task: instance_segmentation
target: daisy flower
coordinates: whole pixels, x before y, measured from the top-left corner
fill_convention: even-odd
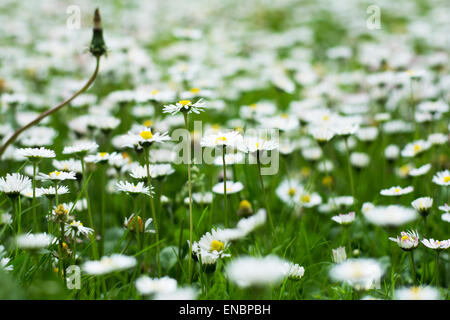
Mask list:
[[[383,273],[380,263],[373,259],[365,258],[361,258],[359,259],[349,259],[332,267],[330,271],[330,276],[333,280],[346,283],[358,290],[367,290],[373,288],[380,280]]]
[[[347,121],[338,122],[336,126],[332,129],[336,135],[339,135],[344,137],[345,138],[356,133],[357,132],[359,128],[359,124],[347,120]]]
[[[427,217],[430,212],[430,210],[433,204],[433,199],[429,197],[422,197],[415,200],[411,203],[412,207],[419,212],[422,216]]]
[[[167,276],[160,278],[151,278],[147,276],[141,276],[136,280],[135,285],[138,292],[142,295],[150,295],[162,293],[169,293],[174,292],[177,288],[177,281],[174,279]]]
[[[285,203],[291,205],[295,203],[295,199],[297,198],[299,194],[303,192],[304,188],[298,181],[291,179],[286,179],[282,181],[282,182],[277,188],[275,192],[276,192],[277,196]]]
[[[2,213],[0,216],[0,225],[8,225],[12,223],[13,222],[12,217],[12,215],[8,213]]]
[[[333,262],[338,264],[343,262],[347,259],[345,247],[339,247],[335,249],[332,249],[332,258]]]
[[[144,185],[144,182],[138,182],[137,184],[133,184],[129,182],[125,181],[118,181],[115,186],[117,191],[124,192],[130,195],[134,195],[143,194],[150,196],[154,193],[153,190],[153,186],[150,186],[150,189],[149,187]]]
[[[43,147],[39,148],[28,148],[18,149],[17,152],[20,156],[27,158],[31,161],[33,162],[37,162],[44,158],[53,158],[56,156],[54,151]]]
[[[204,106],[205,108],[205,103],[202,98],[197,101],[198,102],[193,103],[192,101],[188,100],[181,100],[174,104],[166,105],[163,108],[163,113],[168,113],[172,115],[174,115],[180,112],[185,112],[189,114],[194,113],[198,114],[203,111]]]
[[[244,143],[245,149],[241,151],[245,151],[250,153],[254,153],[262,151],[270,151],[278,148],[279,146],[278,142],[277,142],[273,140],[267,140],[262,138],[254,137],[247,137],[244,139]]]
[[[1,258],[0,261],[0,269],[1,269],[5,271],[11,271],[13,270],[13,266],[8,264],[12,261],[8,258]]]
[[[400,236],[396,236],[398,237],[396,238],[389,237],[389,240],[396,242],[399,247],[404,250],[407,251],[411,250],[415,248],[419,245],[419,236],[417,232],[418,231],[412,231],[406,232],[402,231]]]
[[[52,164],[57,170],[62,171],[80,173],[82,173],[82,164],[80,160],[73,159],[69,159],[67,160],[54,160],[53,159]]]
[[[370,157],[365,153],[359,152],[352,152],[350,156],[350,162],[354,167],[359,168],[363,168],[368,166],[370,161]]]
[[[49,180],[56,182],[58,181],[71,180],[76,180],[76,174],[73,172],[58,171],[55,171],[51,172],[49,174],[39,173],[39,179],[46,181]]]
[[[441,218],[442,220],[450,223],[450,213],[445,213],[441,215]]]
[[[15,197],[19,196],[22,191],[26,190],[31,189],[31,181],[29,178],[18,173],[14,173],[10,174],[9,173],[4,177],[0,178],[0,191],[4,193],[10,197]]]
[[[425,175],[431,168],[431,164],[426,164],[418,168],[412,169],[409,171],[409,175],[414,177],[419,176]]]
[[[152,178],[156,178],[163,177],[169,175],[170,175],[176,171],[173,168],[170,164],[156,164],[154,165],[150,165],[149,171]],[[131,171],[130,176],[134,178],[135,179],[140,180],[147,179],[147,168],[142,166],[138,166],[131,169]]]
[[[98,148],[99,147],[97,143],[88,141],[79,141],[74,144],[74,145],[70,146],[66,146],[63,150],[63,154],[75,155],[79,157],[83,157],[90,153],[96,152]]]
[[[64,186],[57,186],[57,191],[54,186],[50,186],[46,188],[44,188],[44,187],[36,189],[36,192],[38,192],[42,195],[48,197],[46,198],[53,199],[56,195],[56,190],[58,195],[61,195],[69,193],[69,191],[68,187]]]
[[[443,205],[438,207],[438,209],[446,213],[449,213],[450,211],[450,206],[446,203]]]
[[[245,236],[266,223],[267,218],[267,214],[265,209],[259,209],[255,214],[247,218],[244,218],[240,220],[237,224],[236,229],[240,230],[243,234],[243,236]]]
[[[342,225],[348,225],[352,223],[355,219],[355,214],[354,212],[350,212],[347,214],[340,214],[332,217],[331,219],[336,222]]]
[[[132,268],[136,266],[137,262],[136,258],[120,254],[114,254],[110,256],[103,256],[100,260],[90,261],[85,262],[82,266],[83,271],[91,275],[102,275],[114,272],[121,271]]]
[[[221,132],[208,135],[204,136],[201,140],[201,146],[209,148],[220,148],[227,147],[238,148],[244,150],[243,142],[243,138],[241,134],[237,131],[232,131],[230,132]]]
[[[270,255],[265,257],[259,258],[248,256],[239,257],[230,262],[226,267],[227,278],[242,288],[257,287],[264,287],[278,284],[287,276],[286,269],[286,264],[288,262],[274,255]]]
[[[433,183],[443,186],[449,186],[450,184],[450,172],[449,170],[446,170],[438,172],[433,176],[432,181]]]
[[[398,146],[392,144],[387,146],[384,152],[384,154],[387,160],[392,161],[398,159],[400,152],[400,148],[399,150]]]
[[[322,199],[320,195],[315,192],[313,193],[307,192],[304,188],[299,194],[295,200],[295,204],[300,205],[298,206],[303,207],[310,208],[319,205],[322,203]]]
[[[245,159],[244,154],[240,152],[236,152],[238,153],[230,153],[225,155],[225,161],[226,165],[242,164],[246,163],[244,161]],[[223,164],[223,160],[222,156],[216,156],[214,160],[214,165],[218,166],[222,166]]]
[[[444,144],[448,142],[448,136],[442,133],[435,133],[429,135],[427,141],[433,145],[440,145]]]
[[[431,143],[427,141],[423,140],[418,140],[411,143],[407,144],[401,152],[402,157],[414,157],[419,154],[427,150],[431,147]]]
[[[144,224],[143,219],[139,216],[133,213],[129,218],[125,217],[124,224],[125,228],[129,229],[130,231],[134,231],[138,230],[141,234],[142,232],[149,233],[155,233],[155,230],[151,229],[150,226],[153,220],[152,218],[147,219]]]
[[[365,218],[370,222],[376,225],[383,226],[398,226],[403,225],[417,219],[417,214],[415,210],[403,206],[397,205],[391,205],[389,206],[375,206],[369,209],[369,207],[363,208],[362,212]]]
[[[285,265],[286,271],[285,269],[286,275],[287,278],[298,280],[302,278],[305,272],[305,271],[304,267],[300,266],[300,265],[289,262],[288,261]]]
[[[319,144],[323,144],[329,141],[334,137],[335,133],[334,131],[327,127],[313,127],[309,132],[313,137]]]
[[[52,236],[45,233],[34,234],[28,233],[30,234],[25,234],[17,236],[15,240],[17,247],[24,250],[30,250],[32,251],[42,249],[47,247],[51,244],[53,240]]]
[[[450,247],[450,239],[446,240],[438,241],[440,240],[435,240],[431,238],[432,239],[427,239],[421,240],[422,244],[429,248],[434,250],[441,251]]]
[[[226,184],[226,190],[227,194],[231,194],[239,192],[244,188],[243,184],[240,182],[227,181]],[[221,182],[213,186],[212,191],[217,194],[224,194],[224,182]]]
[[[323,153],[321,148],[317,147],[310,147],[306,148],[303,148],[301,151],[303,158],[304,158],[309,161],[316,161],[320,159],[322,157]]]
[[[161,132],[152,133],[151,128],[143,127],[136,127],[128,132],[126,139],[125,146],[130,147],[139,146],[143,147],[147,147],[155,142],[160,143],[170,140],[170,138],[167,133],[168,132],[160,133]]]
[[[73,238],[76,236],[84,235],[83,236],[89,237],[90,234],[94,232],[95,231],[91,228],[86,227],[79,221],[71,221],[70,223],[66,224],[66,236]]]
[[[94,155],[90,155],[86,156],[85,161],[87,163],[103,163],[103,164],[108,162],[110,154],[106,152],[100,152]]]
[[[213,198],[213,194],[210,192],[200,193],[202,192],[198,192],[192,194],[193,201],[199,204],[208,204],[212,202]],[[189,199],[188,196],[185,200],[185,203],[187,204],[189,203]],[[186,200],[187,198],[187,202]]]
[[[432,287],[426,286],[428,287],[413,287],[405,288],[407,287],[400,288],[395,290],[395,299],[398,300],[440,300],[440,294],[438,289]]]
[[[201,258],[202,264],[214,264],[218,258],[229,257],[230,255],[225,253],[226,249],[228,248],[229,244],[228,240],[221,236],[221,229],[217,230],[213,229],[201,237],[199,241],[192,244],[192,250],[197,256],[197,257]]]
[[[369,142],[373,141],[377,138],[378,134],[378,128],[376,127],[361,127],[357,130],[356,134],[357,138],[361,141],[365,142]]]
[[[395,186],[388,189],[384,189],[380,191],[380,194],[386,196],[398,196],[411,193],[414,189],[412,186],[409,186],[405,188],[401,188],[400,186]]]
[[[30,188],[30,189],[23,190],[21,193],[22,196],[29,198],[33,198],[33,189]],[[42,192],[41,193],[38,187],[35,191],[35,197],[38,198],[42,196],[43,195]]]

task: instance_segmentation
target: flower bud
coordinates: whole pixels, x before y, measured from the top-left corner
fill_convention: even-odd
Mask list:
[[[98,58],[106,53],[107,48],[106,47],[103,36],[103,31],[101,23],[101,19],[98,8],[95,11],[94,20],[93,35],[91,43],[89,50],[94,56]]]

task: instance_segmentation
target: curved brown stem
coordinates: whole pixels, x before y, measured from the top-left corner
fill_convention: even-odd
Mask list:
[[[96,78],[99,70],[100,60],[100,56],[96,58],[96,67],[94,72],[90,78],[84,86],[71,97],[58,105],[42,113],[35,119],[29,123],[19,129],[1,146],[0,151],[0,159],[6,149],[11,143],[15,141],[18,136],[23,132],[35,125],[48,116],[54,113],[69,103],[82,93],[87,90]]]

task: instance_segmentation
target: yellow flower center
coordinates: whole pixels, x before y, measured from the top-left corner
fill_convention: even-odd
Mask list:
[[[450,176],[445,176],[443,179],[445,183],[446,183],[450,182]]]
[[[352,266],[353,276],[356,278],[361,278],[363,275],[363,273],[362,273],[360,265],[357,264]]]
[[[300,197],[301,202],[305,203],[309,203],[311,200],[311,198],[309,194],[305,194],[301,196],[301,199]]]
[[[101,152],[100,155],[102,157],[104,157],[109,153],[105,152]]]
[[[153,122],[152,120],[147,120],[143,122],[143,124],[145,127],[149,127],[152,126]]]
[[[222,137],[217,137],[215,141],[216,144],[220,143],[218,142],[223,142],[227,141],[227,138],[224,136],[220,136]]]
[[[49,174],[49,175],[53,175],[58,176],[60,175],[60,172],[58,171],[54,171]]]
[[[159,93],[159,91],[157,90],[152,90],[151,93],[153,95],[155,95]]]
[[[216,251],[218,252],[223,250],[224,248],[224,243],[220,241],[216,240],[213,240],[211,243],[211,251]]]
[[[396,193],[400,192],[400,189],[399,188],[395,188],[394,192]]]
[[[411,76],[415,75],[414,74],[414,71],[412,70],[407,70],[407,74]]]
[[[330,116],[327,115],[323,116],[323,120],[326,121],[330,120],[329,119],[329,117]]]
[[[192,93],[197,93],[201,90],[198,88],[191,88],[190,91]]]
[[[191,104],[191,101],[189,100],[180,100],[178,103],[182,105],[183,107]]]
[[[141,137],[146,140],[151,139],[153,137],[153,133],[152,135],[151,131],[144,130],[146,131],[142,131],[140,134]]]
[[[287,119],[289,117],[288,114],[283,114],[282,113],[281,118]]]
[[[257,106],[257,104],[251,104],[250,107],[251,109],[256,110]]]
[[[333,184],[333,180],[332,176],[325,176],[322,180],[323,185],[326,186],[331,186]]]
[[[414,152],[417,152],[421,150],[421,146],[416,144],[415,146],[414,144]]]
[[[308,167],[302,167],[300,171],[301,175],[307,177],[311,174],[311,169]]]
[[[405,236],[402,236],[401,240],[402,242],[405,241],[410,240],[410,237],[407,235],[403,235]]]
[[[128,221],[127,226],[128,228],[134,231],[144,232],[144,223],[143,219],[139,216],[134,216]]]
[[[295,195],[296,191],[296,189],[294,188],[290,188],[288,192],[288,195],[292,197],[293,196]]]
[[[400,167],[400,171],[405,175],[409,173],[410,169],[410,166],[406,164],[407,165],[404,165]]]
[[[250,202],[246,200],[242,200],[239,205],[239,209],[246,209],[251,208],[251,206]]]
[[[260,145],[257,141],[256,143],[256,148],[259,149],[260,147]]]

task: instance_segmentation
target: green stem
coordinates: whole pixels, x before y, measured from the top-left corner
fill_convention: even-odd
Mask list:
[[[155,209],[153,196],[150,193],[150,202],[153,220],[155,228],[155,233],[157,245],[156,244],[157,256],[158,276],[161,276],[160,257],[159,231],[158,224],[157,222]],[[151,189],[152,181],[150,172],[149,153],[149,149],[151,148],[145,148],[144,150],[144,154],[147,172],[147,177],[148,185],[151,191]]]
[[[69,103],[82,93],[87,90],[94,81],[97,76],[99,70],[100,62],[100,57],[96,57],[96,64],[95,71],[85,85],[71,97],[58,105],[40,114],[37,118],[26,125],[15,131],[13,135],[0,147],[0,158],[8,146],[10,144],[15,141],[15,140],[21,133],[39,123],[41,120],[54,113]]]
[[[415,264],[414,259],[414,254],[412,249],[410,252],[410,259],[412,275],[413,280],[413,284],[415,285],[417,280]]]
[[[188,122],[188,114],[183,112],[185,124],[185,128],[187,133],[187,148],[188,158],[187,162],[188,172],[188,181],[189,203],[189,215],[190,231],[189,235],[190,239],[189,244],[189,262],[188,266],[189,274],[189,283],[193,282],[192,281],[192,254],[193,232],[193,226],[192,203],[192,196],[191,173],[191,164],[190,166],[191,158],[191,151],[190,138]]]
[[[33,221],[37,232],[39,232],[39,227],[37,218],[36,207],[36,180],[37,162],[35,161],[33,161],[33,178],[32,182],[33,186],[33,197],[32,201],[33,213]]]
[[[66,283],[66,274],[64,260],[64,245],[63,247],[64,241],[64,224],[62,221],[60,224],[60,255],[59,259],[61,270],[63,275],[64,283]]]
[[[88,217],[90,225],[91,228],[95,230],[93,220],[91,208],[89,198],[88,186],[86,184],[85,189],[85,194],[87,205],[88,213]],[[89,235],[90,239],[92,248],[92,254],[94,259],[98,259],[99,255],[98,256],[98,251],[97,244],[95,236],[95,231]],[[86,177],[85,174],[85,167],[84,158],[82,157],[81,156],[82,177],[82,181],[84,182]]]
[[[224,144],[223,149],[222,156],[223,166],[224,184],[224,205],[225,223],[225,227],[228,227],[228,220],[227,201],[227,187],[226,183],[227,183],[226,164],[225,158],[226,152],[226,147]]]
[[[101,205],[100,226],[100,255],[101,257],[104,253],[104,246],[105,226],[104,220],[105,208],[105,198],[106,178],[106,166],[102,165],[101,176],[102,181],[101,188]]]
[[[265,190],[261,169],[260,155],[260,151],[258,149],[257,153],[257,157],[258,171],[261,187],[263,195],[263,198],[266,208],[272,232],[276,239],[276,234],[274,228],[270,210],[267,200]]]
[[[352,195],[353,199],[354,210],[356,213],[357,204],[357,200],[355,195],[355,191],[354,184],[353,174],[350,161],[350,151],[348,145],[348,139],[347,136],[344,140],[346,149],[347,157],[347,161],[348,173],[350,181]]]
[[[438,251],[436,255],[435,270],[435,283],[436,287],[439,287],[439,273],[440,271],[439,266],[440,258],[439,260],[440,256],[440,254]]]

